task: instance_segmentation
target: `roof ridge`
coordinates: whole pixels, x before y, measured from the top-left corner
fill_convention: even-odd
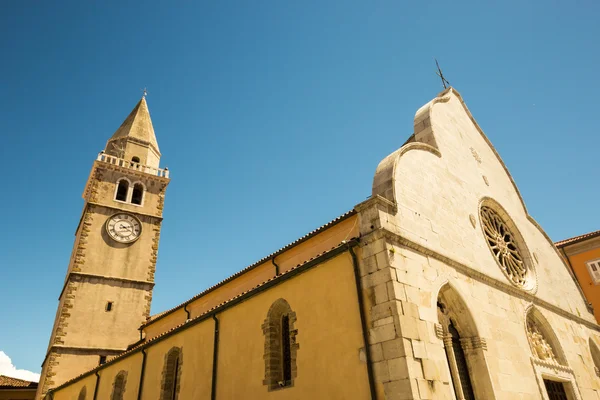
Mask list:
[[[580,240],[588,238],[592,238],[596,236],[600,236],[600,230],[596,230],[598,231],[593,231],[588,233],[573,237],[561,240],[554,243],[556,247],[562,246],[580,241]]]
[[[258,284],[252,288],[222,302],[199,315],[175,326],[107,360],[107,362],[78,375],[66,381],[52,390],[60,389],[77,380],[93,372],[101,369],[111,364],[116,360],[123,358],[134,352],[140,348],[146,346],[175,331],[192,322],[200,319],[231,302],[254,291],[272,281],[281,279],[283,277],[290,274],[299,268],[340,248],[344,246],[351,246],[353,242],[357,243],[358,239],[354,237],[343,241],[330,249],[322,252],[278,275],[270,278]]]
[[[176,306],[158,313],[152,316],[140,326],[144,327],[167,315],[185,305],[190,303],[217,288],[270,259],[278,255],[292,247],[306,240],[332,225],[341,221],[356,213],[357,212],[353,209],[346,212],[325,224],[319,227],[272,253],[258,260],[228,277],[209,287],[185,301]]]

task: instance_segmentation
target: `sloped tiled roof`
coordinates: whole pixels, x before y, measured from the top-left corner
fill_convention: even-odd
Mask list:
[[[2,375],[0,375],[0,388],[37,388],[38,384],[37,382],[33,382],[15,378]]]
[[[278,275],[267,280],[246,291],[239,294],[225,301],[197,316],[165,331],[152,338],[146,340],[116,356],[110,359],[105,363],[73,378],[65,382],[52,390],[58,390],[96,371],[106,367],[114,362],[156,342],[167,336],[173,334],[183,328],[208,317],[212,314],[229,305],[234,305],[248,296],[258,292],[262,289],[267,288],[269,284],[273,284],[297,273],[302,271],[304,267],[308,268],[321,262],[328,257],[332,257],[336,255],[345,248],[357,244],[357,238],[350,238],[345,240],[330,249],[319,254]]]
[[[278,250],[264,257],[227,278],[201,292],[184,302],[172,308],[150,316],[142,326],[146,326],[155,321],[188,304],[221,286],[270,259],[278,255],[328,228],[357,213],[355,210],[351,210],[308,233]]]
[[[561,247],[585,240],[600,236],[600,230],[599,230],[597,231],[596,231],[585,234],[571,238],[556,242],[555,245],[557,247]]]

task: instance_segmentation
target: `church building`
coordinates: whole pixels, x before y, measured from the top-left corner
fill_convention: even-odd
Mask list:
[[[37,399],[77,400],[356,399],[386,400],[431,399],[600,400],[600,329],[575,275],[545,232],[529,214],[509,171],[455,89],[449,87],[415,113],[413,135],[376,166],[370,198],[338,217],[169,310],[150,316],[150,309],[166,189],[170,179],[168,169],[160,169],[160,152],[145,98],[141,99],[95,160],[83,193],[84,205],[37,392]]]

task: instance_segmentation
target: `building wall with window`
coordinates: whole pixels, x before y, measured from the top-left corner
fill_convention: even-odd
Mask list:
[[[297,274],[291,271],[280,276],[276,284],[254,291],[242,301],[215,313],[219,323],[216,381],[216,397],[224,399],[235,398],[254,399],[277,398],[296,399],[319,398],[369,398],[369,383],[354,268],[351,254],[343,247],[338,254],[326,259]],[[215,321],[210,315],[206,318],[200,316],[154,339],[150,339],[148,343],[108,362],[94,371],[72,381],[50,394],[55,400],[70,399],[86,385],[89,400],[94,391],[97,371],[99,376],[97,399],[110,399],[115,379],[119,371],[127,371],[127,380],[123,400],[137,399],[143,361],[142,347],[146,353],[142,395],[142,399],[210,399],[212,388]],[[290,381],[270,388],[265,380],[269,367],[266,363],[270,347],[278,338],[264,335],[271,307],[283,299],[290,306],[290,328]],[[163,395],[167,381],[173,382],[174,367],[166,368],[169,352],[173,349],[179,349],[178,374],[174,397]],[[167,386],[166,393],[172,393]]]
[[[122,399],[151,399],[365,399],[390,400],[413,399],[600,400],[600,329],[575,275],[541,227],[533,219],[504,163],[469,111],[460,94],[450,87],[416,112],[413,136],[400,148],[384,159],[376,169],[371,196],[348,213],[178,306],[153,317],[141,325],[143,338],[127,351],[49,393],[56,400],[76,398],[83,390],[89,399],[97,388],[96,399],[110,399],[119,373],[128,373]]]
[[[600,322],[600,230],[583,235],[557,242],[556,245],[559,249],[572,269],[588,301],[593,307],[596,320]]]

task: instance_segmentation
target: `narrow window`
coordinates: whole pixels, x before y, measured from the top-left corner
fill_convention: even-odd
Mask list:
[[[86,398],[86,387],[84,386],[79,393],[78,398],[78,400],[85,400]]]
[[[118,184],[116,196],[116,200],[121,201],[127,201],[127,198],[129,186],[128,180],[123,179],[118,182]]]
[[[296,364],[296,356],[299,345],[296,341],[297,332],[294,328],[294,324],[296,320],[296,313],[292,311],[287,301],[283,299],[279,299],[272,304],[267,314],[267,318],[262,325],[263,332],[265,336],[265,352],[264,356],[265,364],[265,376],[263,383],[270,391],[292,386],[297,375]]]
[[[141,205],[143,197],[144,189],[143,185],[140,183],[136,183],[134,186],[132,196],[132,201],[131,199],[132,204],[134,204]]]
[[[179,363],[179,357],[177,357],[175,361],[175,364],[173,374],[173,381],[171,395],[170,400],[175,400],[176,398],[178,381]]]
[[[112,301],[108,301],[105,308],[105,311],[108,312],[112,311],[113,302]]]
[[[103,355],[102,354],[99,358],[99,365],[101,365],[105,363],[106,361],[106,359],[107,357]]]
[[[182,355],[181,348],[174,347],[166,354],[162,377],[160,400],[177,400],[180,387],[182,364]]]
[[[282,335],[283,365],[283,386],[288,386],[291,382],[291,355],[290,338],[289,319],[289,315],[282,315],[282,326],[281,331]]]
[[[115,378],[113,385],[113,390],[111,396],[111,400],[123,400],[125,389],[127,373],[126,371],[120,371]]]

